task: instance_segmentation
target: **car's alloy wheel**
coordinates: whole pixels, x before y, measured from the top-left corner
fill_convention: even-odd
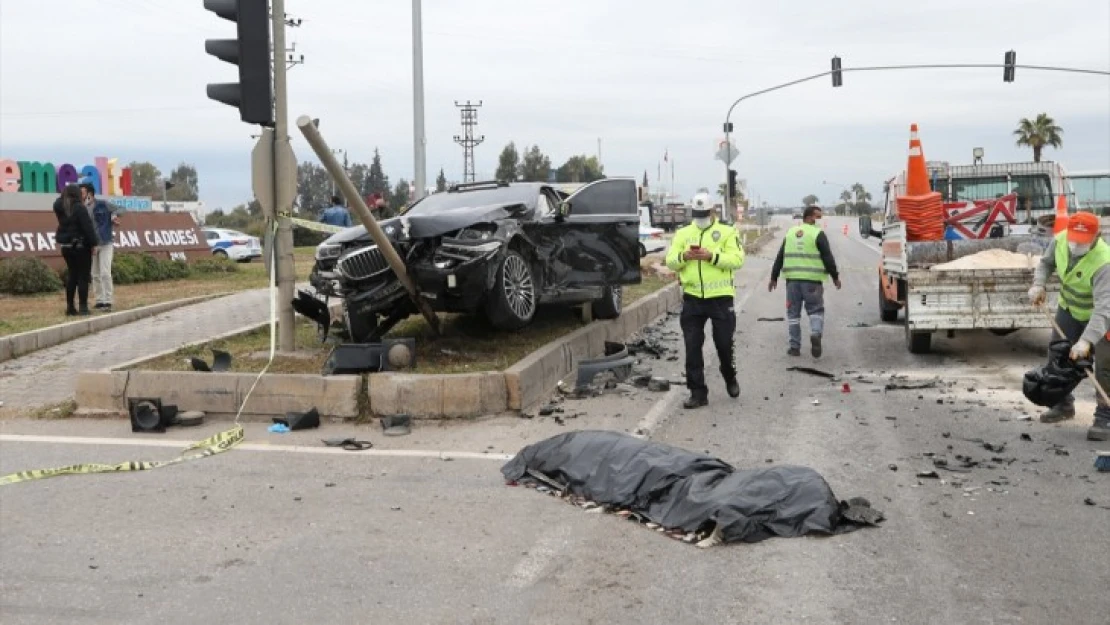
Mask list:
[[[510,254],[505,257],[502,275],[502,285],[504,298],[513,314],[522,320],[530,319],[536,310],[536,301],[535,286],[531,272],[525,260],[517,254]]]
[[[229,257],[228,253],[224,250],[217,250],[213,252],[214,255],[225,259],[229,258]]]

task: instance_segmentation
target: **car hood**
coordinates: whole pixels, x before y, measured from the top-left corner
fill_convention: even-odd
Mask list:
[[[520,204],[501,204],[473,207],[463,207],[444,210],[435,214],[424,214],[398,217],[378,222],[388,237],[394,241],[402,241],[406,239],[435,237],[477,224],[493,222],[522,216],[527,210],[525,206]],[[334,234],[324,242],[328,244],[342,244],[371,239],[364,226],[359,225]]]

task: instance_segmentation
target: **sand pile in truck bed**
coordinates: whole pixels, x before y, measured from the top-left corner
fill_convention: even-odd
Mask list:
[[[1037,256],[1013,252],[1000,249],[988,249],[946,263],[935,265],[930,269],[934,271],[973,270],[982,269],[1029,269],[1034,267],[1039,260]]]

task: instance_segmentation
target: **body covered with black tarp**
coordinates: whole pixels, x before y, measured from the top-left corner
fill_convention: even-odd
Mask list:
[[[719,459],[657,442],[645,441],[623,433],[607,431],[577,431],[561,434],[526,447],[501,468],[506,480],[528,482],[533,471],[563,486],[567,492],[602,504],[632,510],[665,528],[694,532],[716,530],[723,542],[757,542],[774,536],[795,537],[811,533],[838,534],[859,527],[843,515],[843,508],[822,476],[808,467],[780,466],[741,471]]]

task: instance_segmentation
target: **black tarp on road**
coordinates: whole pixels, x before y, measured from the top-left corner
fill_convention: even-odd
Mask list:
[[[840,534],[861,526],[848,517],[869,525],[883,519],[862,500],[840,503],[823,477],[812,469],[798,466],[780,466],[742,471],[717,458],[611,431],[578,431],[561,434],[526,447],[501,468],[505,479],[514,482],[534,481],[531,471],[563,486],[566,492],[601,504],[630,509],[662,527],[700,533],[716,529],[723,542],[757,542],[774,536],[793,537],[811,534]]]

